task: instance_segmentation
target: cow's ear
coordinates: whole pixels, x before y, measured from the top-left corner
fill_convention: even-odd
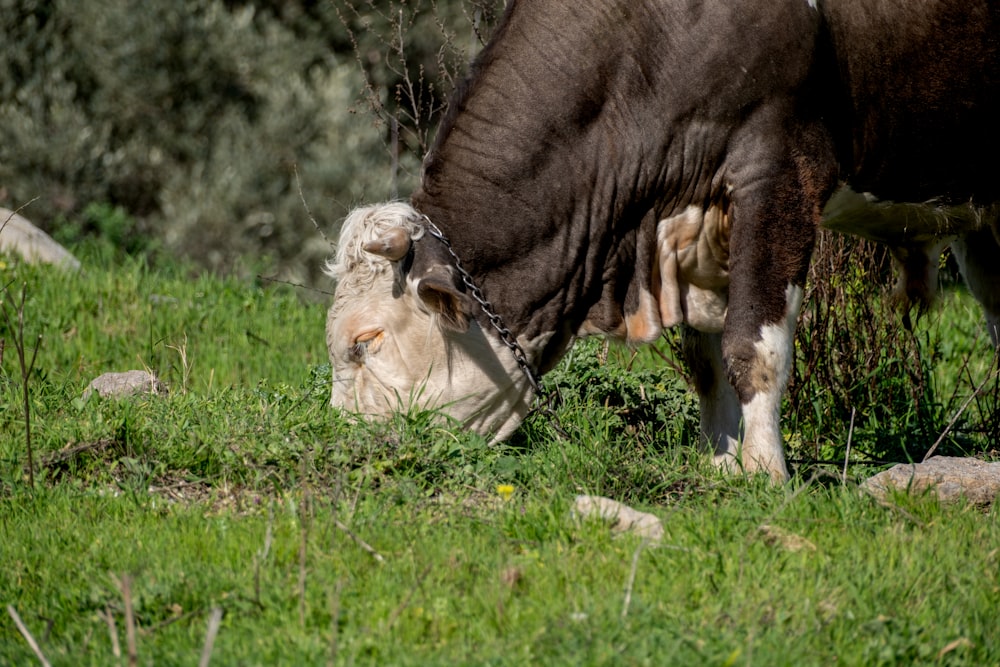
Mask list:
[[[405,229],[398,226],[387,231],[378,238],[363,245],[365,251],[385,258],[391,261],[398,261],[407,255],[412,245],[412,241],[409,232]]]
[[[468,330],[474,312],[472,299],[456,287],[450,271],[440,267],[430,272],[419,281],[417,287],[417,293],[420,299],[431,312],[440,316],[442,324],[449,329],[459,332],[464,332]]]

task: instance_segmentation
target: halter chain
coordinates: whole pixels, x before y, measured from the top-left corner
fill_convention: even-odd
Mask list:
[[[477,302],[504,344],[511,352],[516,362],[528,381],[535,393],[535,404],[528,414],[539,412],[545,414],[559,434],[564,437],[568,437],[559,422],[558,416],[554,410],[554,405],[557,400],[557,394],[550,393],[542,385],[539,377],[529,363],[525,352],[501,317],[494,309],[463,264],[454,250],[450,241],[427,216],[423,214],[423,219],[429,234],[442,243],[452,259],[454,266],[473,299]]]

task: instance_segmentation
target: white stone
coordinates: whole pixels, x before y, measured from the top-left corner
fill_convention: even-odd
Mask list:
[[[19,255],[28,263],[47,263],[73,270],[79,269],[80,263],[72,254],[43,231],[36,227],[24,217],[5,208],[0,207],[0,252]]]

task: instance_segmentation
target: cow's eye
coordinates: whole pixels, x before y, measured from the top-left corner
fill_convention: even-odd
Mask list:
[[[380,329],[365,332],[355,337],[349,351],[349,356],[351,360],[359,363],[364,361],[365,358],[377,352],[381,345],[384,339],[384,332]]]

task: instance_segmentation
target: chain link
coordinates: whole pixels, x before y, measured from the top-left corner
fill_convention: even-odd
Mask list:
[[[427,216],[423,214],[423,219],[429,234],[443,244],[446,250],[452,259],[454,266],[473,299],[477,302],[504,344],[511,352],[518,366],[525,376],[535,393],[535,404],[528,414],[538,412],[545,415],[561,437],[569,438],[562,428],[554,407],[558,400],[558,394],[547,391],[542,385],[539,377],[529,363],[526,354],[499,314],[495,310],[463,265],[460,258],[455,252],[449,240]]]

